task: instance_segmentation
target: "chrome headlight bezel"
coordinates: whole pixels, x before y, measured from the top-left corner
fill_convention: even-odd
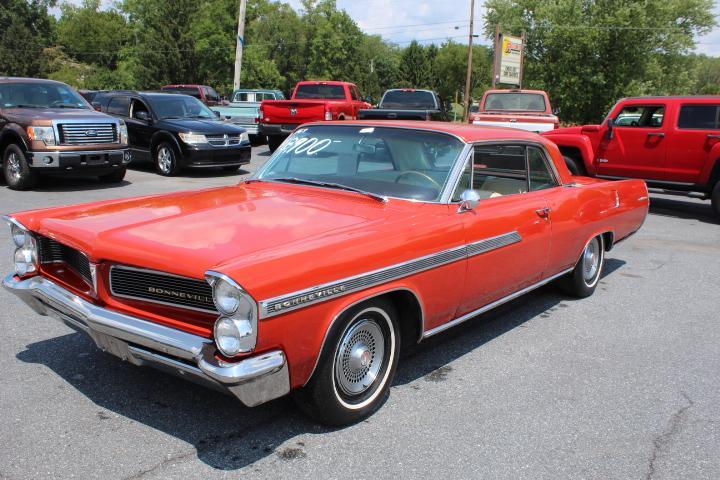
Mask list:
[[[250,142],[249,135],[247,131],[246,131],[242,133],[240,137],[240,142],[243,143],[248,143]]]
[[[11,235],[13,244],[15,248],[13,255],[13,262],[15,273],[20,277],[24,277],[38,273],[39,266],[37,241],[27,228],[15,219],[6,215],[4,219],[11,228]]]
[[[120,144],[124,145],[128,145],[129,143],[129,139],[127,127],[126,123],[124,121],[120,121],[119,126],[119,135],[118,139]]]
[[[206,135],[202,134],[195,133],[189,132],[181,132],[177,134],[183,142],[189,145],[204,145],[209,144]]]
[[[49,146],[53,146],[57,144],[56,138],[55,131],[54,127],[50,126],[36,126],[32,125],[26,128],[27,134],[31,141],[42,141],[45,145]]]
[[[220,314],[214,325],[213,334],[216,346],[225,357],[233,357],[254,351],[257,343],[258,331],[258,309],[257,302],[236,282],[222,273],[210,271],[205,274],[206,279],[213,289],[213,301]]]

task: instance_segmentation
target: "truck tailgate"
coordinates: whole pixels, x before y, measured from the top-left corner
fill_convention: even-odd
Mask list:
[[[536,132],[543,132],[553,130],[558,124],[557,116],[551,115],[539,115],[517,114],[495,114],[482,113],[473,115],[472,119],[472,123],[476,125],[509,127]]]
[[[323,120],[325,116],[326,106],[328,102],[323,100],[272,100],[262,102],[263,117],[262,122],[273,124],[300,124],[314,121]]]

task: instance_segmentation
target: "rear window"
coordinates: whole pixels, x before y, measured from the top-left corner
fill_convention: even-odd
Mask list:
[[[345,92],[343,85],[310,84],[299,86],[296,91],[295,98],[300,99],[346,99]]]
[[[718,129],[718,105],[686,105],[681,107],[678,123],[678,128],[683,129],[696,129],[705,130]]]
[[[394,90],[386,93],[381,102],[380,108],[395,109],[408,109],[429,110],[436,109],[434,96],[431,92],[421,91],[412,91]]]
[[[110,99],[107,108],[107,113],[112,115],[129,116],[130,97],[125,96],[119,97],[114,97]]]
[[[542,112],[546,110],[545,100],[544,96],[540,94],[512,92],[513,93],[494,93],[488,94],[485,103],[485,110],[527,111]]]

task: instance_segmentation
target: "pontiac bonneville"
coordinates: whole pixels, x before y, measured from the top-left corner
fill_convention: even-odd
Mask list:
[[[12,232],[15,272],[4,278],[4,286],[42,315],[49,315],[86,334],[102,349],[136,365],[150,365],[234,395],[247,407],[261,404],[292,392],[302,409],[318,421],[338,425],[353,423],[373,413],[387,398],[401,350],[545,284],[555,281],[567,293],[581,298],[593,293],[602,275],[605,252],[640,228],[648,212],[648,192],[642,180],[611,181],[571,176],[556,145],[531,131],[430,122],[344,122],[311,123],[296,130],[253,177],[235,186],[22,212],[6,217]]]

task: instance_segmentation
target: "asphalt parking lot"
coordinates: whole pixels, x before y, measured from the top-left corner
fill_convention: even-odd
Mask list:
[[[38,316],[5,291],[0,292],[0,433],[0,479],[53,478],[271,478],[276,479],[377,478],[720,479],[720,224],[714,219],[709,202],[653,194],[650,216],[641,231],[609,253],[603,278],[594,296],[583,300],[568,300],[550,285],[432,339],[401,362],[388,402],[377,414],[355,426],[334,430],[311,424],[287,398],[249,410],[228,397],[149,369],[138,368],[97,350],[91,340],[53,320]],[[217,171],[193,172],[168,180],[140,166],[129,172],[124,184],[108,186],[92,180],[50,180],[34,192],[14,192],[0,185],[0,211],[4,212],[234,183],[244,176]],[[11,244],[7,227],[0,229],[0,272],[11,272]],[[265,147],[257,147],[249,172],[269,158]]]

